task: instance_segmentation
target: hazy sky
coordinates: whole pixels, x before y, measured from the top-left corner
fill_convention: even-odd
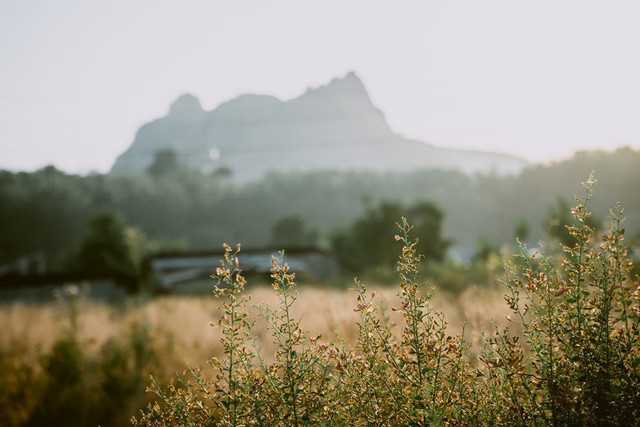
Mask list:
[[[244,92],[265,93],[288,99],[302,94],[308,86],[318,86],[353,69],[362,79],[374,101],[396,132],[443,146],[507,152],[537,161],[567,157],[576,149],[612,148],[622,145],[640,146],[640,1],[507,0],[377,1],[327,0],[256,1],[65,0],[0,0],[0,168],[31,170],[50,163],[71,172],[107,171],[117,156],[129,146],[139,125],[165,114],[171,102],[186,91],[198,96],[206,110]]]

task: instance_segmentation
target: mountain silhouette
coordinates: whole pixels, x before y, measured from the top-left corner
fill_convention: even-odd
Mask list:
[[[284,101],[272,96],[245,94],[223,103],[210,112],[203,110],[197,98],[188,94],[179,97],[171,106],[166,116],[146,124],[139,129],[133,143],[116,161],[111,174],[142,174],[153,161],[156,152],[168,149],[174,150],[183,164],[206,172],[224,168],[231,171],[234,181],[243,182],[258,179],[271,171],[281,172],[323,170],[370,170],[379,172],[408,171],[423,168],[455,169],[468,173],[489,173],[506,174],[518,172],[528,164],[522,159],[502,154],[442,148],[400,136],[389,127],[382,112],[373,105],[364,85],[355,73],[351,72],[344,77],[334,79],[326,85],[310,89],[295,99]]]

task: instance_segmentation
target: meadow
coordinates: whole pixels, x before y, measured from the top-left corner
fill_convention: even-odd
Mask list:
[[[283,255],[273,259],[271,288],[248,286],[238,262],[238,248],[225,246],[225,256],[212,274],[212,296],[139,299],[118,307],[83,302],[80,288],[66,287],[57,306],[10,305],[0,308],[3,333],[0,339],[0,408],[5,425],[108,425],[177,426],[400,425],[501,426],[640,425],[640,289],[623,227],[624,210],[618,206],[611,210],[607,229],[595,232],[588,207],[593,180],[585,182],[586,195],[571,211],[574,220],[567,228],[570,236],[560,248],[532,251],[524,247],[507,259],[499,283],[471,286],[457,295],[431,289],[421,277],[423,260],[406,219],[400,220],[395,238],[399,254],[396,285],[378,286],[355,280],[351,291],[298,284]]]
[[[210,325],[219,318],[221,301],[214,298],[213,294],[197,296],[167,296],[131,302],[122,306],[86,301],[71,288],[57,303],[40,305],[13,304],[0,306],[0,324],[4,325],[0,339],[0,413],[5,414],[3,426],[37,425],[37,416],[45,416],[38,407],[47,406],[48,420],[65,420],[71,424],[58,423],[53,425],[124,425],[154,397],[144,391],[152,375],[164,382],[184,371],[187,366],[203,366],[213,357],[222,357],[224,352],[220,342],[221,330]],[[350,347],[356,343],[358,331],[357,295],[355,291],[310,284],[299,289],[299,300],[292,312],[293,316],[302,319],[301,325],[314,336],[321,336],[324,342],[336,341]],[[485,287],[471,287],[459,295],[439,293],[432,300],[433,305],[446,312],[450,321],[449,330],[451,334],[459,333],[464,322],[467,336],[480,343],[482,331],[492,330],[492,318],[505,325],[508,309],[499,290]],[[72,333],[80,347],[73,360],[69,355],[64,363],[73,365],[81,373],[72,384],[62,383],[60,388],[73,389],[79,387],[90,392],[92,397],[85,396],[70,410],[69,405],[45,403],[55,386],[48,384],[55,380],[46,369],[51,369],[55,350]],[[258,320],[253,328],[264,359],[273,362],[276,346],[268,331],[267,321],[258,317],[257,309],[252,308],[252,316]],[[399,287],[387,284],[374,286],[394,323],[401,322],[401,317],[391,310]],[[265,303],[273,309],[277,309],[277,297],[269,286],[257,286],[247,289],[252,303]],[[215,371],[204,368],[202,374],[213,379]],[[68,411],[79,416],[74,420],[61,411]],[[115,382],[130,385],[111,389]],[[61,376],[74,368],[68,366]],[[70,393],[69,398],[78,396]]]

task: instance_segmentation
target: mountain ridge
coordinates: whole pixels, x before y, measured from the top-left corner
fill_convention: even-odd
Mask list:
[[[222,103],[212,110],[204,111],[197,97],[186,93],[171,104],[167,115],[144,125],[139,129],[131,146],[119,156],[111,170],[112,174],[142,174],[153,160],[156,152],[168,149],[175,150],[181,161],[191,167],[207,172],[220,168],[231,170],[234,181],[243,182],[258,179],[271,171],[283,172],[313,170],[371,170],[380,172],[403,171],[425,168],[457,169],[467,173],[487,173],[508,174],[520,172],[528,163],[514,156],[476,151],[443,148],[401,136],[390,128],[382,111],[373,104],[364,84],[353,71],[341,78],[335,78],[326,84],[308,89],[298,97],[285,101],[270,95],[243,94]]]

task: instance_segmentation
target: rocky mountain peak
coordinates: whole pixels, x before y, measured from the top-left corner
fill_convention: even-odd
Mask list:
[[[231,170],[235,181],[242,182],[258,179],[273,171],[280,172],[334,170],[366,170],[380,172],[407,171],[422,168],[436,168],[455,169],[469,173],[486,172],[509,173],[521,170],[526,163],[520,159],[494,154],[441,148],[405,138],[390,129],[382,113],[372,102],[363,83],[353,71],[340,78],[336,78],[324,85],[310,89],[295,99],[282,101],[272,96],[248,94],[241,95],[220,105],[210,112],[205,112],[196,97],[187,94],[180,97],[171,105],[168,116],[143,125],[130,148],[117,159],[111,172],[117,174],[144,173],[158,150],[169,149],[188,154],[180,159],[195,170],[210,171],[223,167]]]
[[[367,93],[364,85],[361,79],[357,76],[355,72],[350,71],[342,78],[333,78],[327,86],[333,90],[338,91],[342,91],[351,93],[358,92]]]
[[[364,85],[358,76],[354,72],[350,72],[343,77],[332,79],[328,84],[314,88],[310,88],[301,96],[293,100],[289,101],[289,107],[298,110],[297,114],[304,115],[308,113],[318,117],[327,116],[341,116],[346,117],[358,116],[362,117],[366,116],[377,120],[384,119],[381,113],[373,104]]]
[[[353,99],[356,98],[364,98],[369,99],[369,97],[366,89],[360,78],[352,71],[351,71],[342,78],[333,78],[328,84],[314,88],[309,88],[305,94],[300,98],[309,96],[320,95],[324,97],[332,96],[341,98],[346,97]]]
[[[188,117],[196,116],[204,113],[203,109],[198,98],[190,94],[184,94],[174,101],[170,107],[169,112],[169,116]]]

